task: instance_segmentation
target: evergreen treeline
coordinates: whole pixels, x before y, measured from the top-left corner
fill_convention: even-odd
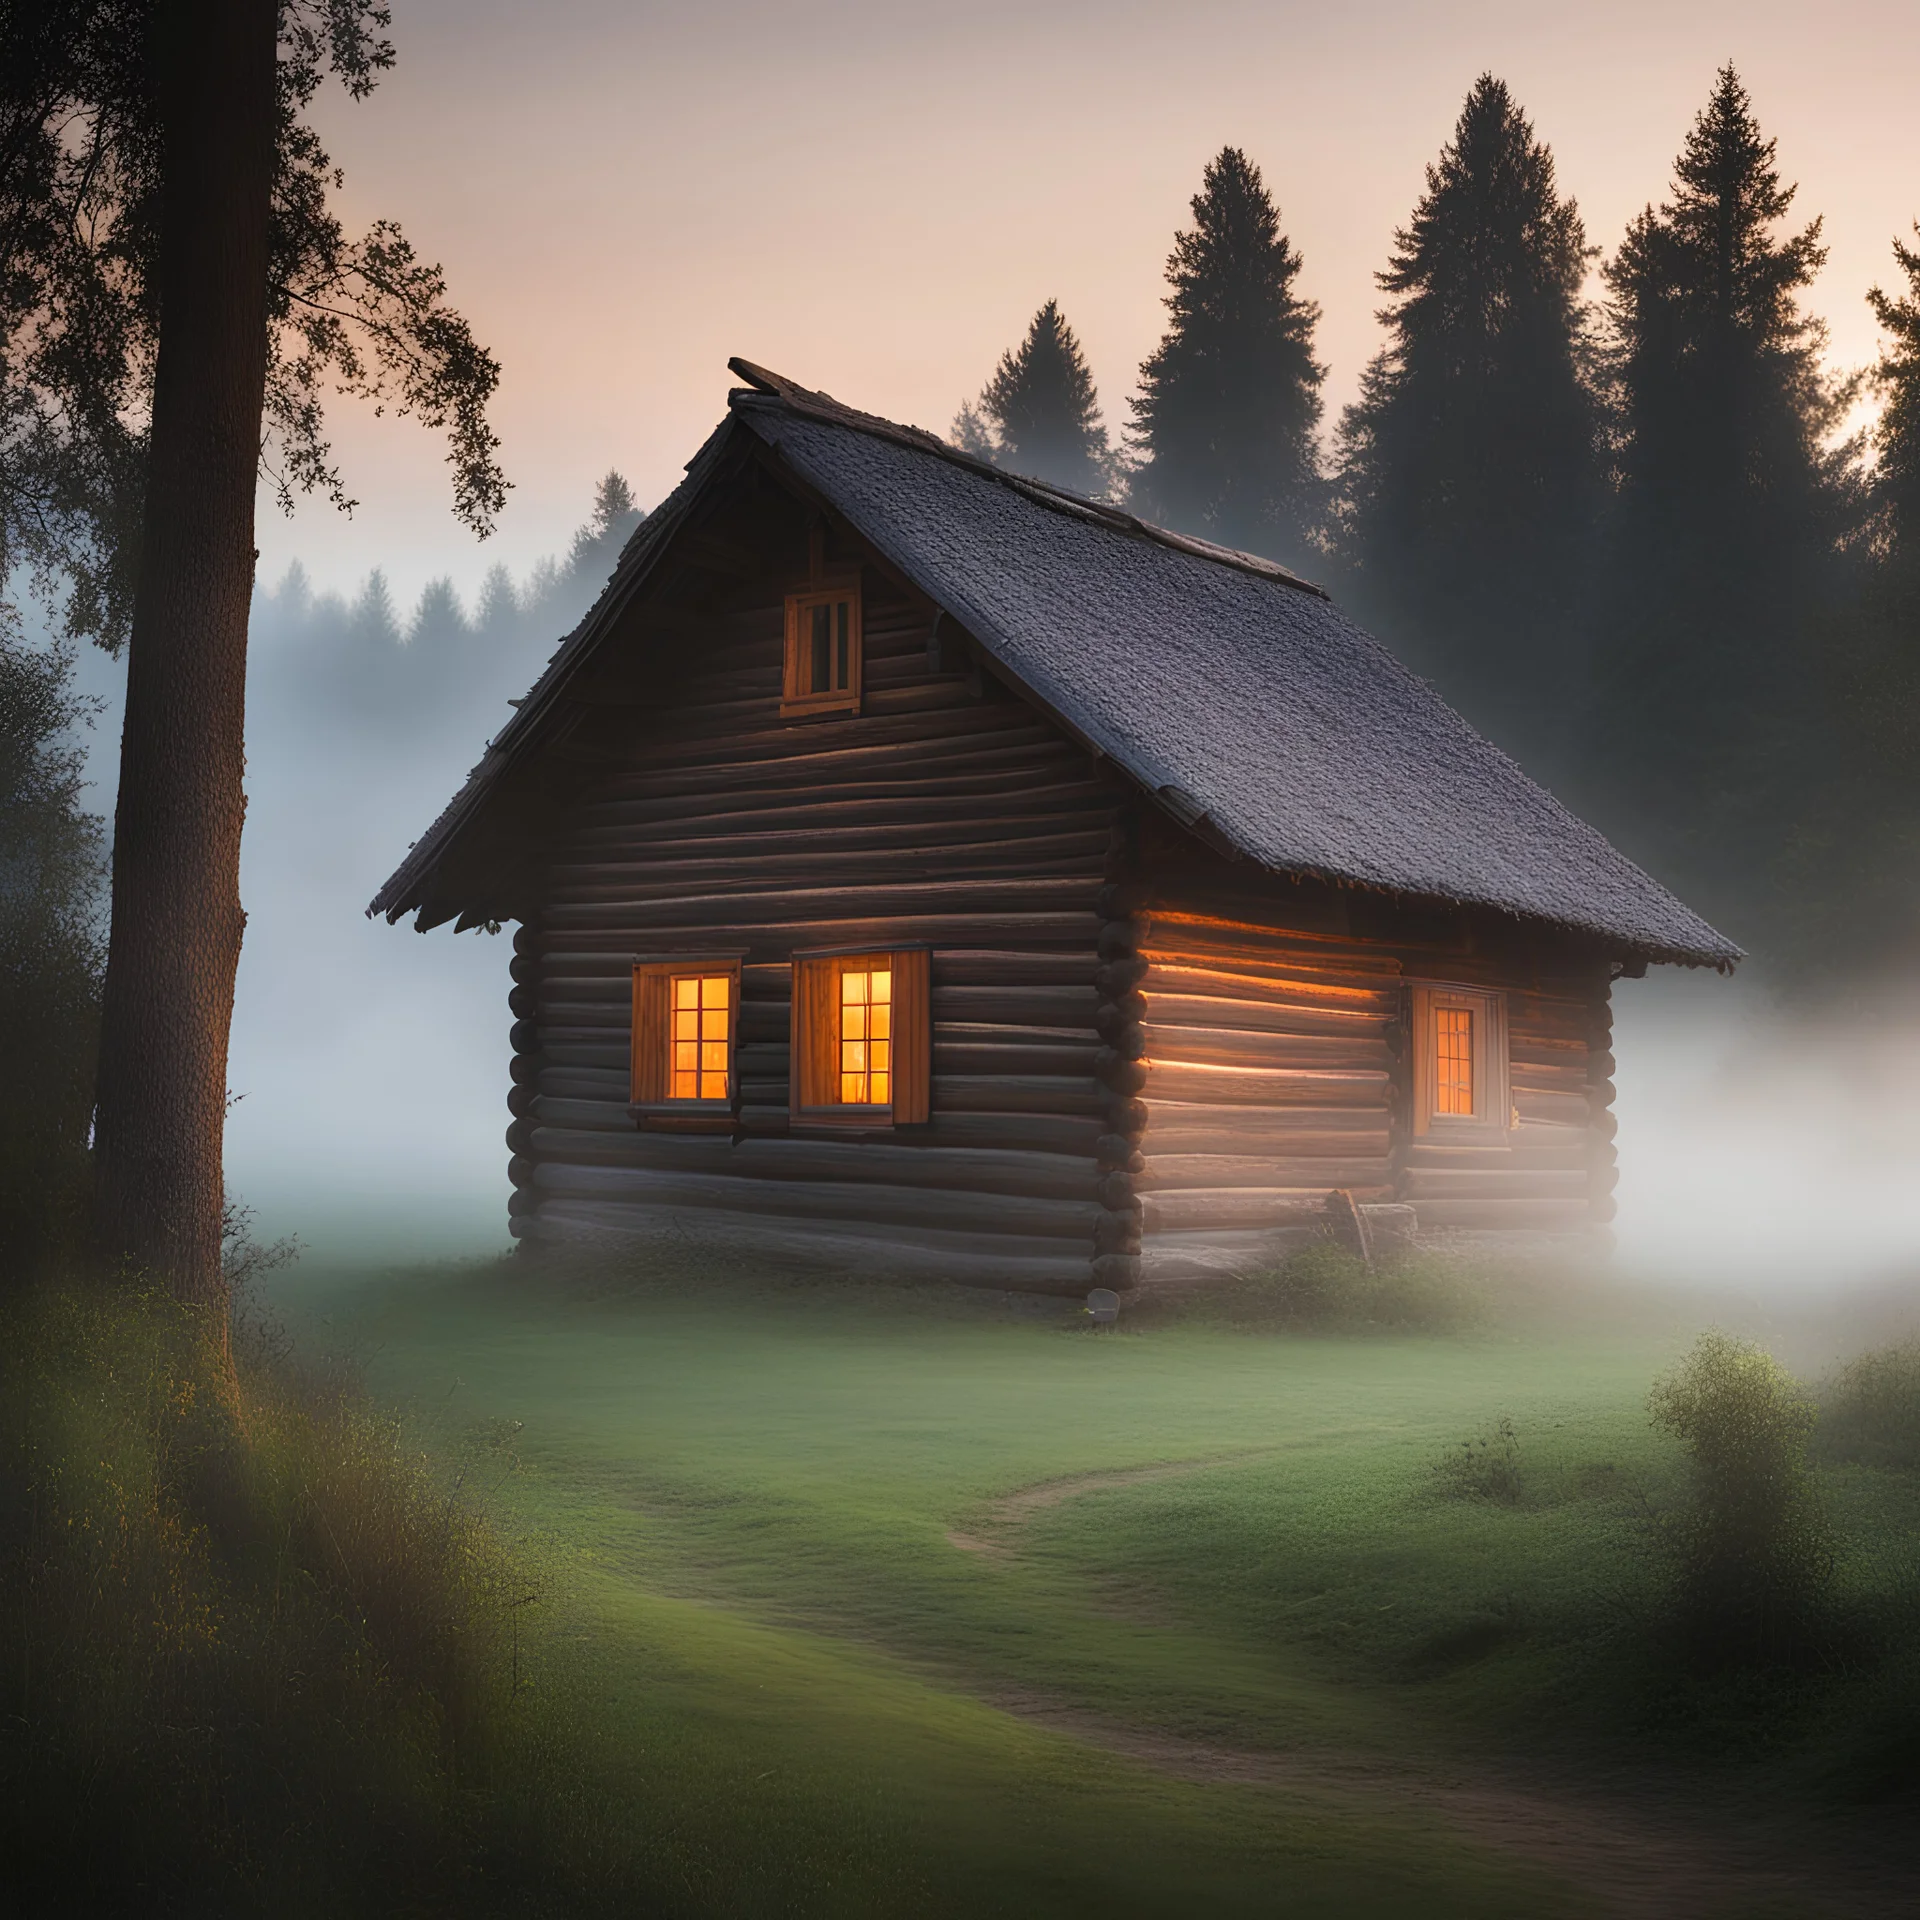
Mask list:
[[[1878,367],[1847,377],[1826,367],[1824,326],[1802,303],[1825,258],[1819,218],[1795,220],[1795,192],[1731,64],[1682,141],[1668,186],[1608,251],[1594,243],[1543,139],[1494,75],[1477,79],[1378,278],[1386,342],[1324,445],[1313,303],[1271,192],[1244,152],[1228,146],[1209,165],[1167,265],[1167,331],[1140,371],[1125,448],[1108,454],[1092,376],[1051,301],[955,435],[1007,466],[1120,497],[1148,519],[1289,562],[1319,578],[1488,734],[1782,973],[1860,979],[1920,962],[1920,252],[1895,240],[1896,282],[1867,295],[1889,341]],[[1071,424],[1079,470],[1022,436],[1020,408]],[[1845,438],[1844,424],[1865,387],[1883,404],[1872,432]]]

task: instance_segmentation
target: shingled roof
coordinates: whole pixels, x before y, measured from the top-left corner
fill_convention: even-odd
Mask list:
[[[1730,967],[1741,952],[1539,786],[1313,586],[1274,563],[1151,527],[1115,509],[995,469],[918,430],[879,420],[735,360],[749,386],[730,396],[730,416],[668,502],[635,535],[595,609],[567,641],[461,792],[368,909],[394,918],[425,901],[434,871],[510,763],[532,743],[549,700],[608,633],[698,496],[729,434],[750,433],[893,567],[964,628],[1030,697],[1187,824],[1267,869],[1508,912],[1592,935],[1624,956]]]

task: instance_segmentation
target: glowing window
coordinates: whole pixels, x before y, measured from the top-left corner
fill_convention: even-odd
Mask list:
[[[726,1100],[729,1096],[729,1027],[732,981],[727,974],[671,977],[671,1041],[670,1098],[677,1100]]]
[[[892,973],[890,967],[841,973],[840,977],[838,1064],[842,1105],[887,1105],[891,1099],[892,1011]]]
[[[1493,989],[1416,982],[1411,988],[1413,1134],[1444,1137],[1455,1144],[1489,1144],[1506,1142],[1513,1124],[1505,995]]]
[[[1473,1013],[1467,1008],[1436,1007],[1434,1019],[1435,1057],[1434,1108],[1435,1114],[1469,1116],[1474,1114]]]

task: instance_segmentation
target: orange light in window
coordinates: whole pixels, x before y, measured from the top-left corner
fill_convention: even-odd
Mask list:
[[[1474,1109],[1472,1012],[1466,1008],[1435,1008],[1435,1084],[1434,1113],[1472,1117]]]
[[[864,969],[840,975],[839,1050],[840,1100],[847,1105],[887,1105],[891,1100],[892,994],[892,969]]]
[[[671,983],[671,1097],[675,1099],[722,1100],[728,1098],[728,1042],[731,982],[727,975],[675,976]]]

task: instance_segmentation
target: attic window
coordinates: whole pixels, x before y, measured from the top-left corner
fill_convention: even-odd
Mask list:
[[[688,957],[636,962],[633,971],[633,1015],[631,1057],[631,1112],[643,1126],[683,1130],[731,1130],[737,1101],[736,1042],[740,981],[740,959]]]
[[[816,585],[786,598],[785,661],[782,714],[859,712],[862,662],[861,596],[858,579]]]
[[[1491,991],[1435,984],[1412,989],[1412,1028],[1414,1067],[1414,1133],[1435,1140],[1503,1142],[1512,1126],[1505,996]]]
[[[930,954],[924,947],[886,951],[801,953],[794,956],[794,982],[791,1110],[796,1126],[879,1127],[924,1123],[929,1115],[930,1045]]]

